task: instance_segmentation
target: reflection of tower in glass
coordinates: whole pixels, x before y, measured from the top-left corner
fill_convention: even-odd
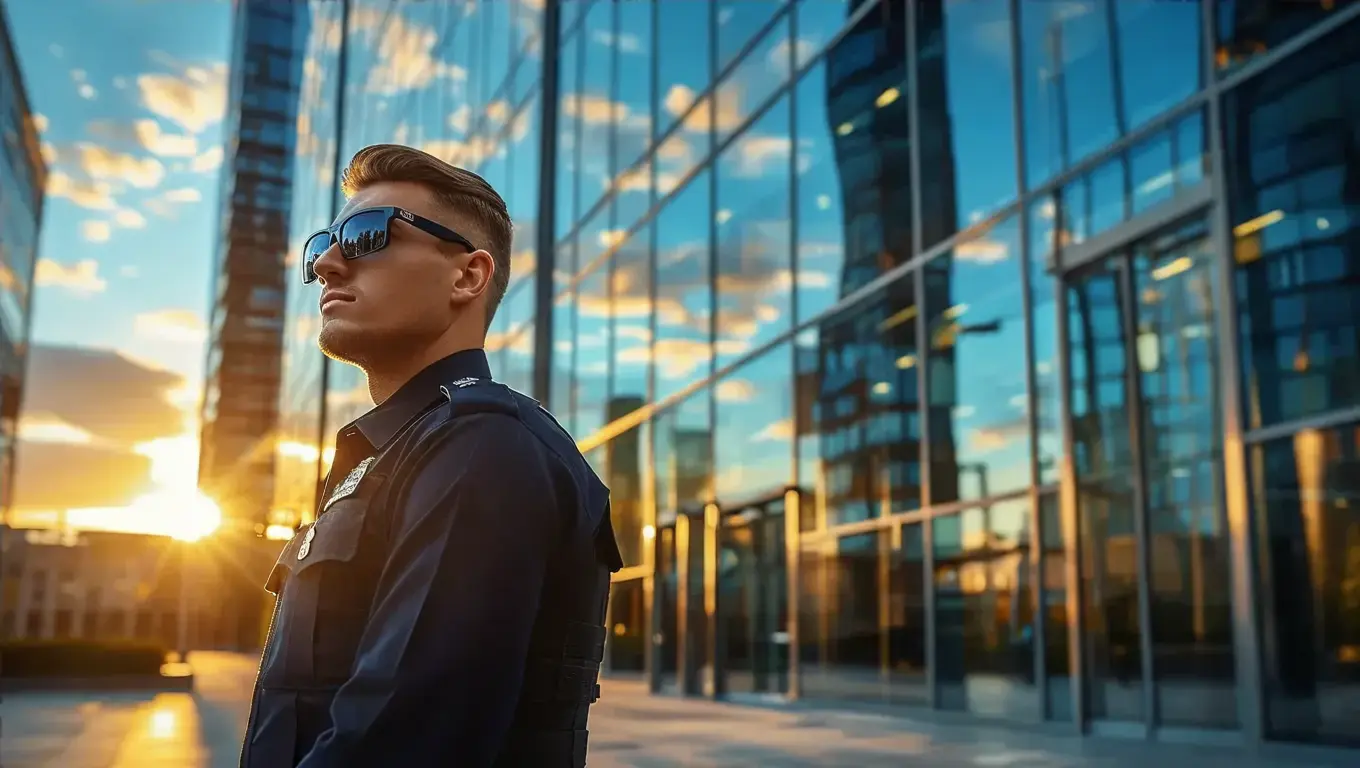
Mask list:
[[[1292,407],[1340,406],[1351,402],[1357,361],[1354,350],[1343,351],[1360,322],[1354,284],[1337,283],[1336,276],[1354,272],[1354,254],[1360,251],[1360,226],[1330,214],[1360,208],[1360,145],[1344,107],[1315,104],[1300,113],[1295,93],[1306,86],[1320,93],[1342,87],[1360,40],[1360,22],[1352,22],[1309,49],[1320,52],[1283,63],[1246,88],[1227,112],[1227,168],[1257,169],[1241,178],[1241,200],[1258,204],[1254,220],[1237,222],[1234,257],[1240,289],[1243,368],[1249,371],[1249,404],[1267,426],[1298,418]],[[1307,497],[1325,489],[1324,498],[1339,499],[1355,482],[1345,480],[1357,461],[1348,435],[1332,446],[1322,443],[1326,433],[1307,429],[1294,438],[1294,465],[1274,471],[1298,474],[1299,494],[1280,493],[1271,497],[1262,544],[1270,558],[1274,595],[1268,645],[1272,647],[1274,670],[1285,695],[1299,698],[1290,708],[1290,727],[1309,728],[1317,716],[1318,651],[1333,641],[1324,636],[1340,624],[1336,608],[1347,604],[1343,586],[1357,583],[1345,570],[1347,547],[1352,547],[1346,510]],[[1261,157],[1282,158],[1280,163],[1262,163]]]
[[[920,145],[919,198],[921,202],[923,244],[939,243],[954,231],[958,219],[952,125],[948,94],[946,14],[946,3],[917,3],[916,7],[918,140]],[[961,469],[957,460],[953,413],[957,405],[956,339],[967,330],[954,321],[936,316],[952,306],[951,285],[953,253],[947,253],[931,261],[922,270],[928,327],[926,339],[930,373],[927,409],[931,448],[930,487],[932,504],[958,500]],[[986,487],[985,467],[978,467],[980,485]]]
[[[642,542],[641,521],[642,487],[640,429],[635,428],[606,443],[607,461],[613,527],[625,563],[630,565],[640,563],[642,559],[639,549]],[[644,397],[613,397],[608,403],[607,424],[642,407],[646,403]]]
[[[916,417],[916,324],[919,320],[912,280],[899,280],[875,294],[851,314],[826,321],[820,329],[815,361],[800,361],[799,370],[814,372],[815,382],[799,377],[799,409],[810,403],[816,415],[799,423],[817,424],[826,509],[835,511],[837,521],[847,522],[879,516],[886,500],[894,512],[920,504],[920,447]],[[901,92],[906,83],[906,19],[899,8],[884,4],[865,17],[827,53],[827,110],[839,176],[845,247],[839,294],[847,296],[911,256],[913,235],[908,95]],[[865,93],[877,95],[877,104],[866,104]],[[863,3],[856,0],[847,13]]]

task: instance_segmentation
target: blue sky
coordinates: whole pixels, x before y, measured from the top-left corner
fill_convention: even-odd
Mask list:
[[[179,0],[175,3],[104,0],[8,3],[8,10],[33,111],[37,114],[51,173],[60,180],[49,186],[41,242],[39,280],[31,338],[35,343],[77,344],[118,349],[196,381],[201,376],[201,328],[209,293],[209,268],[216,231],[215,203],[222,144],[220,121],[224,106],[230,4],[222,0]]]
[[[59,2],[8,2],[5,7],[50,175],[41,235],[31,338],[35,347],[22,423],[17,506],[44,509],[67,506],[90,510],[84,522],[165,529],[164,504],[139,518],[118,510],[146,493],[175,488],[190,493],[195,481],[197,455],[196,414],[202,377],[204,324],[210,289],[209,267],[214,246],[231,4],[225,0],[132,1],[128,0],[63,0]],[[94,489],[62,504],[45,473],[55,467],[81,478]],[[97,392],[100,412],[82,408],[74,401]],[[79,354],[47,352],[52,346],[83,346]],[[59,380],[82,380],[85,386],[72,389]]]

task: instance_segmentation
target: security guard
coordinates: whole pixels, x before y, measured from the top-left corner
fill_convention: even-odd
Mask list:
[[[588,706],[597,698],[610,574],[622,566],[609,518],[608,492],[566,433],[537,402],[494,381],[482,348],[490,320],[508,284],[511,235],[505,203],[483,179],[410,148],[382,144],[359,151],[342,178],[348,202],[333,226],[310,237],[302,257],[303,281],[322,283],[320,347],[328,356],[364,369],[375,408],[338,432],[335,455],[315,521],[284,547],[266,585],[276,598],[240,761],[243,768],[370,766],[519,766],[545,768],[585,766]]]

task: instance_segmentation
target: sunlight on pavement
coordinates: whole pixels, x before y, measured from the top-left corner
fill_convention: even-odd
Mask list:
[[[208,756],[202,745],[198,712],[192,695],[183,693],[166,693],[158,695],[138,713],[138,720],[120,746],[112,768],[193,768],[207,763]]]

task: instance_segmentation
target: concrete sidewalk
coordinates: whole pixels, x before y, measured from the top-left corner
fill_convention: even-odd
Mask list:
[[[641,683],[606,681],[600,702],[591,711],[590,768],[670,768],[679,766],[789,768],[832,766],[839,768],[993,766],[999,768],[1065,768],[1071,766],[1099,766],[1103,768],[1291,768],[1360,766],[1360,757],[1331,762],[1243,754],[1240,750],[1053,736],[1018,727],[947,725],[910,718],[803,706],[791,707],[754,706],[648,695]]]
[[[1357,766],[1356,757],[1337,762],[1293,760],[1247,755],[1232,749],[1204,749],[1046,735],[1022,728],[942,724],[921,719],[815,708],[752,706],[648,695],[641,683],[607,680],[602,698],[592,711],[590,768],[712,768],[903,767],[1066,768],[1074,765],[1107,768],[1284,768]],[[0,757],[1,768],[233,768],[236,764],[258,659],[242,655],[200,652],[191,658],[197,676],[195,693],[81,695],[68,693],[8,694],[0,708],[3,718]]]

